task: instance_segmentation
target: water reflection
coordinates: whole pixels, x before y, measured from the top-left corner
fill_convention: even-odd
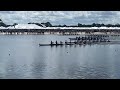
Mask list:
[[[35,60],[32,65],[32,71],[31,69],[32,73],[33,78],[42,78],[40,79],[44,78],[44,73],[46,65],[45,64],[44,59],[40,59],[42,60],[37,61],[39,60]]]
[[[53,78],[58,79],[63,79],[61,78],[70,79],[75,79],[80,78],[85,79],[83,78],[90,79],[100,79],[115,78],[120,78],[120,61],[119,59],[120,57],[119,52],[120,54],[120,49],[119,45],[92,45],[76,45],[54,46],[50,46],[40,47],[37,45],[41,42],[47,43],[51,41],[56,41],[56,39],[59,41],[64,41],[69,36],[43,35],[21,35],[16,36],[12,35],[8,36],[0,36],[0,45],[1,43],[0,52],[0,78],[26,78],[51,79]],[[10,57],[9,55],[10,52]]]
[[[6,73],[5,71],[5,77],[3,78],[7,78],[16,79],[14,78],[18,79],[22,77],[23,76],[25,76],[23,74],[25,73],[21,72],[25,70],[20,70],[22,66],[18,65],[20,66],[17,65],[14,58],[10,57],[9,57],[7,62],[6,63],[5,67],[6,65],[5,69]]]

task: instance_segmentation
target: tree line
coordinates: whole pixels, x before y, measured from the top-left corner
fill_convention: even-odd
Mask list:
[[[90,24],[82,24],[78,23],[77,25],[64,25],[66,24],[62,25],[53,25],[49,22],[45,22],[47,23],[27,23],[30,24],[35,24],[39,26],[40,26],[44,27],[42,25],[46,26],[47,27],[120,27],[120,24],[102,24],[104,23],[100,24],[96,23]]]
[[[100,24],[96,23],[90,24],[83,24],[79,23],[76,25],[64,25],[66,24],[62,25],[53,25],[49,22],[43,23],[36,23],[32,22],[34,23],[27,23],[30,24],[34,24],[42,27],[46,26],[44,27],[120,27],[120,24],[113,24],[115,25],[111,24],[102,24],[104,23]],[[12,24],[14,25],[9,25],[5,24],[0,18],[0,28],[1,26],[5,27],[14,26],[14,27],[19,24],[17,23]]]
[[[14,26],[19,24],[15,23],[13,25],[9,25],[5,24],[0,18],[0,27],[3,26],[1,27],[6,27],[13,26],[16,27]]]
[[[93,23],[93,24],[89,24],[88,26],[87,24],[80,24],[79,22],[77,25],[65,25],[65,24],[64,25],[53,25],[50,22],[42,23],[41,24],[40,23],[28,23],[28,24],[35,24],[39,26],[45,25],[46,27],[120,27],[120,24],[115,24],[113,25],[113,24],[104,24],[102,23],[103,24]],[[41,25],[41,24],[43,24]]]

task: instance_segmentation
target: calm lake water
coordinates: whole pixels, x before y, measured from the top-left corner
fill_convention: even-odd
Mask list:
[[[120,45],[115,44],[113,45],[95,45],[75,46],[63,46],[53,47],[47,46],[39,47],[38,44],[41,43],[50,43],[51,39],[53,41],[59,40],[57,41],[63,41],[68,40],[69,37],[77,37],[75,36],[68,36],[48,35],[1,35],[0,38],[0,78],[9,79],[110,79],[108,78],[116,79],[120,79]]]

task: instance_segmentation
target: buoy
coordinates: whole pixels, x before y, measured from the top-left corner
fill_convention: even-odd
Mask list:
[[[10,57],[10,54],[9,55]]]

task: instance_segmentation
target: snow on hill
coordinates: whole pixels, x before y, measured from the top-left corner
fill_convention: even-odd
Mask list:
[[[120,29],[120,27],[45,27],[44,25],[44,27],[36,25],[37,24],[19,24],[17,25],[14,27],[15,26],[3,27],[1,25],[0,29]]]
[[[120,29],[120,27],[47,27],[44,29]]]
[[[40,29],[43,28],[39,26],[34,24],[19,24],[15,26],[15,29]]]
[[[5,27],[1,26],[0,29],[7,29]]]
[[[39,29],[44,28],[46,27],[41,27],[35,24],[19,24],[14,27],[14,26],[5,27],[1,26],[0,29]]]

